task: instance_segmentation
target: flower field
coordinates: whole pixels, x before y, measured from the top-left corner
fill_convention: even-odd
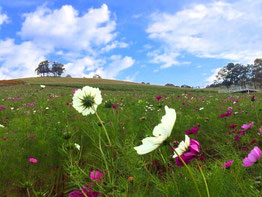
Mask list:
[[[47,84],[44,86],[23,84],[20,85],[0,87],[0,196],[68,196],[72,197],[107,196],[182,196],[210,196],[225,197],[229,196],[258,197],[262,195],[262,98],[260,94],[222,94],[212,91],[117,84],[113,84],[109,86],[92,84],[92,88],[73,84],[69,86]]]

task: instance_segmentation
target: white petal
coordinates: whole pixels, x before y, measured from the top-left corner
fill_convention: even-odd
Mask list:
[[[142,155],[150,152],[154,150],[160,146],[161,142],[160,142],[155,138],[157,137],[147,137],[142,140],[142,145],[134,147],[134,148],[140,156],[141,155]]]

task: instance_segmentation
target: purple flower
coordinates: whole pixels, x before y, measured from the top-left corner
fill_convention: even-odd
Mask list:
[[[252,166],[252,165],[258,161],[262,154],[261,150],[256,146],[255,146],[248,155],[248,157],[246,157],[243,161],[243,166],[246,167]]]
[[[229,160],[231,161],[227,161],[221,168],[225,168],[226,169],[230,167],[234,161],[235,160]]]
[[[200,153],[200,147],[199,142],[193,139],[190,139],[190,142],[188,147],[184,147],[187,142],[187,136],[185,142],[181,142],[178,147],[178,148],[175,149],[178,154],[183,153],[180,156],[184,161],[187,165],[188,164]],[[179,166],[184,166],[184,165],[178,156],[174,155],[176,164]],[[188,150],[189,148],[189,152]],[[188,152],[185,152],[186,151]]]
[[[228,117],[231,116],[231,111],[229,110],[225,113],[220,115],[220,118]]]
[[[240,136],[238,134],[234,139],[234,141],[238,141],[240,138]]]
[[[158,96],[157,95],[156,100],[158,100],[162,99],[162,96]]]
[[[90,173],[90,179],[98,181],[102,181],[103,177],[104,177],[104,173],[102,172],[97,171],[99,170],[92,170]]]
[[[91,186],[89,185],[84,185],[81,189],[82,189],[82,191],[78,190],[75,190],[69,194],[69,197],[86,197],[84,196],[91,197],[95,197],[100,195],[100,193],[99,192],[95,192]]]
[[[0,105],[0,111],[4,110],[5,109],[4,105]]]
[[[195,134],[199,131],[199,128],[196,126],[194,126],[191,130],[187,130],[185,131],[186,135]]]
[[[253,94],[251,97],[251,101],[254,102],[255,100],[255,96]]]
[[[243,124],[241,127],[244,131],[250,128],[252,128],[252,127],[254,123],[255,122],[251,122],[248,124]]]

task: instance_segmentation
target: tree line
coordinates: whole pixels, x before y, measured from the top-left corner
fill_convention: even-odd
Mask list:
[[[46,60],[41,62],[40,62],[38,66],[35,70],[36,73],[37,71],[37,75],[46,76],[50,76],[48,75],[53,74],[53,76],[57,76],[60,77],[65,70],[64,65],[58,62],[53,62]]]
[[[246,87],[246,85],[251,84],[256,88],[261,87],[262,83],[262,59],[255,59],[253,64],[249,64],[245,65],[239,63],[233,64],[235,63],[228,63],[226,67],[221,68],[216,76],[216,79],[214,83],[208,86],[209,87],[216,87],[225,86],[228,88],[233,85],[242,86],[242,87]]]

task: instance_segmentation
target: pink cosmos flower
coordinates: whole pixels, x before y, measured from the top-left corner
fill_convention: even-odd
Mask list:
[[[233,124],[228,127],[231,129],[233,129],[237,127],[239,125]]]
[[[75,92],[79,89],[73,89],[72,93],[73,91],[73,94],[75,94]]]
[[[221,168],[223,168],[227,169],[228,168],[233,164],[234,160],[229,160],[231,161],[227,161]]]
[[[196,126],[194,126],[191,130],[187,130],[185,131],[186,135],[195,134],[199,131],[199,128]]]
[[[230,110],[234,109],[230,106],[228,108],[228,110],[232,111]]]
[[[225,113],[220,115],[220,118],[228,117],[231,116],[231,111],[229,110]]]
[[[0,111],[4,110],[5,109],[4,105],[0,105]]]
[[[81,188],[82,191],[78,190],[75,190],[69,194],[69,197],[86,197],[84,196],[91,197],[95,197],[100,195],[100,193],[99,192],[95,192],[92,187],[91,185],[85,185],[82,187]]]
[[[29,162],[33,163],[37,163],[39,161],[37,159],[33,158],[29,158]]]
[[[241,127],[244,131],[250,128],[252,128],[252,127],[254,123],[255,122],[251,122],[248,124],[243,124]]]
[[[200,147],[199,142],[193,139],[190,139],[190,143],[189,148],[188,146],[189,151],[185,152],[179,156],[184,160],[184,161],[187,165],[188,164],[200,153]],[[175,159],[176,164],[179,166],[184,166],[184,165],[178,156]]]
[[[162,99],[162,96],[158,96],[157,95],[156,100],[158,100]]]
[[[97,181],[102,181],[103,177],[104,177],[104,173],[102,172],[97,171],[99,170],[92,170],[90,173],[90,179]]]
[[[260,151],[259,147],[255,146],[248,155],[248,157],[246,157],[243,161],[243,166],[246,167],[252,166],[252,165],[258,161],[262,154],[261,149]]]
[[[238,141],[240,138],[240,136],[238,134],[234,139],[234,141]]]

